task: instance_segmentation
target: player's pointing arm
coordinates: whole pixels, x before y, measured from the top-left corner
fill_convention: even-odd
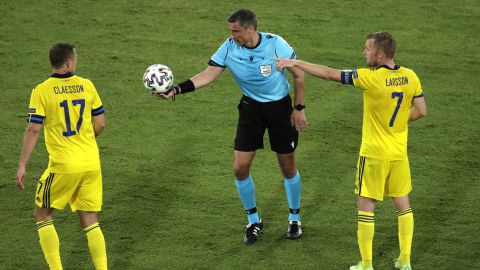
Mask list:
[[[305,72],[317,77],[327,80],[341,82],[341,71],[336,69],[331,68],[326,66],[314,64],[304,61],[292,59],[276,58],[272,59],[278,62],[276,67],[279,72],[284,68],[297,67]]]

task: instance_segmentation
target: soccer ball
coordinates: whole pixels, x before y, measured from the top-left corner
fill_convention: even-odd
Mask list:
[[[163,93],[169,90],[173,83],[174,78],[172,72],[168,66],[160,64],[154,64],[147,68],[144,74],[143,78],[144,86],[149,90],[154,93]]]

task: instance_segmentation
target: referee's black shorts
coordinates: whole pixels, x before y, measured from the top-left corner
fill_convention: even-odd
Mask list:
[[[269,138],[272,151],[283,154],[292,153],[296,149],[298,141],[298,131],[291,124],[291,115],[293,111],[292,101],[289,95],[277,101],[263,103],[254,100],[244,95],[241,99],[238,106],[239,114],[234,150],[249,152],[264,148],[263,141],[263,137],[266,129],[268,129]]]

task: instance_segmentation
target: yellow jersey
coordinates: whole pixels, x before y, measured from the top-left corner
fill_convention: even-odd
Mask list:
[[[364,106],[363,113],[362,140],[360,155],[377,159],[386,160],[403,160],[407,158],[408,120],[412,104],[414,98],[423,96],[423,91],[419,79],[413,70],[395,65],[396,66],[392,69],[387,66],[381,66],[376,69],[363,68],[352,71],[350,77],[351,83],[356,87],[363,89]]]
[[[77,173],[100,169],[99,152],[93,128],[92,117],[104,113],[103,105],[95,87],[91,81],[69,73],[59,74],[53,74],[49,78],[32,90],[27,121],[31,123],[44,124],[44,130],[45,143],[49,156],[48,170],[52,172],[65,173]]]

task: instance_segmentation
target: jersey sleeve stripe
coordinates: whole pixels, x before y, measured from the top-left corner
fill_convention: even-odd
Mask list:
[[[226,68],[226,66],[221,65],[212,60],[209,60],[208,65],[211,66]]]
[[[45,117],[40,115],[30,114],[29,114],[27,118],[27,122],[35,123],[39,124],[43,124],[44,123],[44,119]]]
[[[290,59],[296,59],[296,54],[294,51],[290,57]]]
[[[97,116],[104,113],[104,110],[103,105],[98,108],[93,110],[92,111],[92,116]]]
[[[423,92],[422,94],[415,96],[412,98],[416,98],[423,97],[424,96]]]

